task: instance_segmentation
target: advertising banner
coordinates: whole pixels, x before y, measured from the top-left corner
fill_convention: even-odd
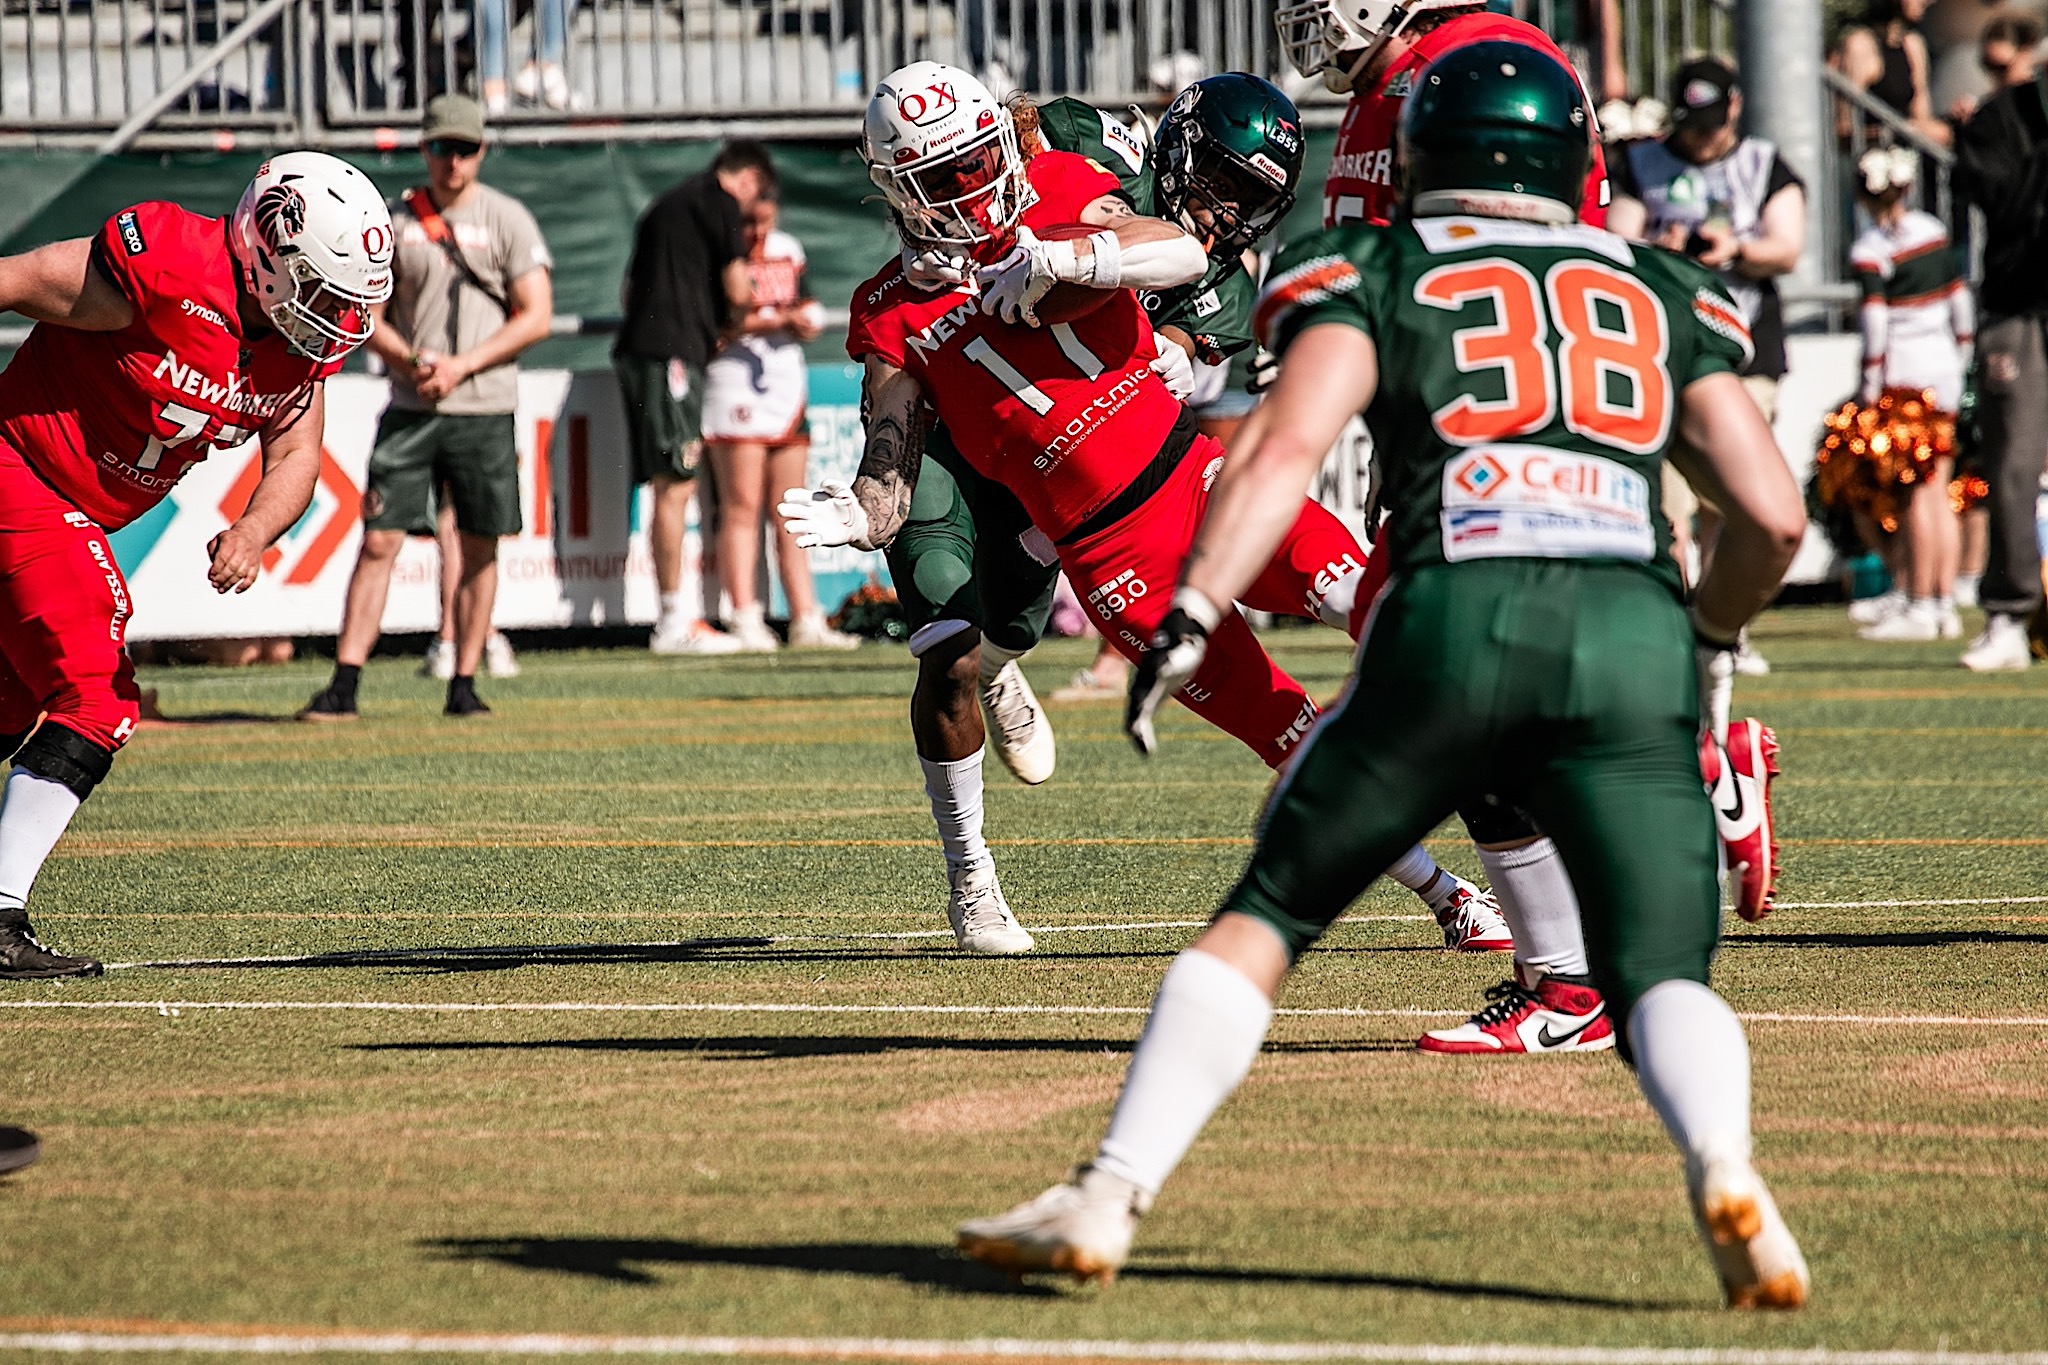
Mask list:
[[[266,558],[265,574],[247,594],[222,599],[206,584],[206,543],[245,507],[262,471],[255,442],[216,454],[193,469],[153,512],[110,538],[137,604],[129,636],[138,640],[334,634],[338,629],[348,582],[362,538],[361,507],[369,456],[389,390],[381,378],[345,374],[329,382],[324,462],[312,506]],[[646,538],[648,491],[630,487],[622,410],[611,372],[523,371],[516,419],[524,530],[501,543],[495,624],[504,629],[651,624],[656,614],[656,592]],[[860,455],[857,372],[844,364],[812,367],[813,480],[851,480]],[[383,628],[386,632],[429,632],[439,625],[439,553],[431,539],[409,539],[395,567]],[[820,600],[830,610],[870,574],[886,574],[881,555],[842,550],[814,554]],[[684,601],[702,602],[700,500],[694,500],[684,553]]]

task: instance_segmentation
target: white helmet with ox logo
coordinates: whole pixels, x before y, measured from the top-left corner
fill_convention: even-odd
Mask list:
[[[1000,239],[1012,229],[1028,203],[1029,187],[1012,114],[969,72],[933,61],[919,61],[893,71],[878,85],[866,109],[861,148],[871,179],[897,214],[905,235],[919,242],[959,246]]]
[[[245,287],[292,349],[322,363],[339,359],[367,340],[373,328],[367,308],[391,297],[394,232],[383,198],[366,174],[334,156],[305,150],[275,156],[261,166],[230,218],[228,240]]]

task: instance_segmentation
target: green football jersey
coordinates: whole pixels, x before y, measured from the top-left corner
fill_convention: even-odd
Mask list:
[[[1721,371],[1738,373],[1750,352],[1747,330],[1732,300],[1712,273],[1674,254],[1636,246],[1598,229],[1471,218],[1428,218],[1382,227],[1346,225],[1306,238],[1282,255],[1258,304],[1258,330],[1276,353],[1307,326],[1334,322],[1358,328],[1375,340],[1380,369],[1377,393],[1364,414],[1383,466],[1395,568],[1493,558],[1562,558],[1639,564],[1677,589],[1679,580],[1660,503],[1661,467],[1676,433],[1679,392],[1696,380]]]
[[[1251,314],[1257,295],[1256,284],[1239,259],[1215,260],[1201,281],[1163,291],[1139,291],[1139,297],[1155,328],[1178,327],[1195,340],[1195,360],[1216,365],[1252,345]],[[1079,100],[1064,96],[1038,106],[1040,139],[1049,148],[1087,156],[1118,177],[1122,193],[1139,214],[1150,216],[1157,210],[1147,142],[1117,117]]]

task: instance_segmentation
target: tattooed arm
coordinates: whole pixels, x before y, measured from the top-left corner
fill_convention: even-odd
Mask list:
[[[917,379],[872,355],[866,358],[862,395],[862,413],[865,436],[864,454],[851,491],[867,518],[868,540],[878,548],[891,543],[907,520],[923,453],[923,395]]]

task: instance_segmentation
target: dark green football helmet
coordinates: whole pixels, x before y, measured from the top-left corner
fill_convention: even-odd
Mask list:
[[[1236,72],[1209,77],[1185,88],[1173,101],[1156,130],[1153,150],[1155,198],[1160,216],[1179,224],[1204,240],[1210,252],[1243,250],[1275,225],[1292,206],[1303,165],[1305,147],[1298,109],[1279,88],[1255,75]]]
[[[1550,55],[1515,41],[1486,41],[1455,49],[1430,64],[1417,78],[1400,117],[1398,174],[1403,205],[1416,217],[1458,214],[1563,223],[1577,220],[1591,157],[1590,123],[1581,87],[1574,73]]]

